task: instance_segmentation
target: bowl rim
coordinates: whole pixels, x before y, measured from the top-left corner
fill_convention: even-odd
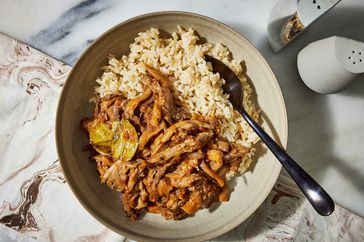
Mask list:
[[[74,180],[69,176],[66,168],[66,164],[61,160],[65,159],[63,155],[64,151],[61,145],[60,139],[61,135],[60,123],[62,118],[61,107],[66,95],[66,91],[68,87],[69,80],[73,73],[77,68],[79,62],[98,41],[113,31],[126,24],[135,21],[146,18],[154,17],[162,15],[179,15],[190,16],[203,19],[212,22],[233,33],[238,38],[246,43],[262,61],[274,80],[273,85],[275,85],[278,91],[282,109],[284,110],[283,115],[284,122],[283,127],[285,132],[279,135],[283,135],[280,139],[281,145],[285,148],[287,147],[288,139],[288,124],[287,111],[282,90],[276,77],[269,64],[257,48],[241,34],[227,25],[210,17],[204,15],[186,11],[157,11],[135,16],[125,20],[115,25],[104,32],[100,35],[81,53],[76,62],[72,67],[65,81],[58,101],[55,123],[55,137],[57,152],[61,168],[67,183],[76,198],[89,214],[104,226],[121,235],[135,240],[146,241],[155,241],[155,238],[147,237],[143,235],[115,226],[97,215],[80,196],[76,188],[73,184]],[[277,163],[278,168],[273,180],[276,181],[267,186],[266,194],[263,194],[256,198],[257,203],[245,216],[241,216],[234,220],[227,226],[223,226],[211,233],[199,235],[192,238],[193,241],[198,240],[199,241],[212,239],[225,233],[233,229],[246,220],[257,210],[268,196],[276,182],[280,173],[282,167],[280,163]],[[191,237],[181,238],[173,241],[191,241]],[[170,239],[159,239],[159,241],[166,240],[171,241]]]

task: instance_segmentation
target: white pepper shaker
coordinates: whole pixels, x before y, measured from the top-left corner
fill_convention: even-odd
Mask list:
[[[338,36],[334,36],[311,43],[301,50],[298,55],[297,64],[299,73],[304,83],[311,89],[319,93],[326,94],[338,92],[346,86],[358,75],[364,72],[364,43],[362,42],[347,38]]]

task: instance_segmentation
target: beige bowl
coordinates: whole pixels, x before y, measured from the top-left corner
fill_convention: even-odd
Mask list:
[[[269,119],[265,121],[263,126],[270,134],[273,126],[282,143],[286,147],[288,130],[286,111],[282,94],[276,79],[267,63],[257,50],[242,36],[230,28],[212,19],[194,14],[182,12],[158,12],[133,18],[120,24],[108,31],[95,41],[83,54],[73,68],[63,89],[58,108],[56,123],[56,139],[58,152],[62,167],[67,181],[74,193],[85,208],[99,221],[109,228],[125,236],[136,240],[153,241],[173,240],[178,241],[199,241],[214,238],[232,229],[244,221],[257,209],[267,196],[275,183],[281,168],[280,164],[270,152],[259,152],[259,158],[253,170],[238,178],[229,201],[213,208],[201,210],[192,217],[179,221],[167,221],[159,215],[148,214],[136,221],[129,220],[124,214],[118,193],[101,184],[95,168],[95,163],[89,160],[87,151],[82,153],[81,149],[87,142],[86,136],[79,127],[80,118],[92,115],[92,106],[88,100],[93,94],[96,77],[101,74],[100,67],[107,64],[107,54],[113,53],[119,56],[128,53],[130,44],[138,33],[152,27],[171,32],[177,30],[177,25],[193,28],[210,42],[220,42],[227,46],[235,56],[246,61],[247,72],[256,90],[259,105]]]

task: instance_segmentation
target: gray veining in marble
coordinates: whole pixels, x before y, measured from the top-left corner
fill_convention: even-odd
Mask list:
[[[76,48],[66,48],[64,42],[67,43],[67,39],[69,35],[73,33],[75,26],[76,26],[85,21],[87,21],[109,9],[113,6],[113,1],[107,0],[87,0],[81,2],[68,10],[53,22],[44,29],[34,35],[30,36],[29,41],[33,43],[35,48],[43,50],[44,52],[51,53],[53,48],[65,48],[65,53],[60,55],[58,58],[66,63],[74,63],[78,57],[80,53],[86,46],[92,42],[92,39],[87,39],[80,42]]]

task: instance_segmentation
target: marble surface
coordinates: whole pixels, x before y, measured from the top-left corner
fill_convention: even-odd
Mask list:
[[[51,1],[43,0],[25,1],[2,0],[1,12],[0,31],[18,39],[72,66],[79,55],[92,40],[112,26],[131,17],[148,12],[166,10],[178,10],[195,12],[212,17],[234,28],[250,40],[264,55],[274,71],[281,86],[287,107],[289,123],[289,139],[288,149],[292,156],[323,185],[338,203],[364,216],[364,150],[362,146],[364,122],[364,79],[363,75],[344,91],[336,94],[326,96],[314,93],[305,86],[299,76],[296,65],[297,52],[310,42],[334,35],[341,35],[364,41],[364,32],[361,27],[364,20],[364,2],[359,0],[345,0],[312,25],[296,40],[276,55],[267,42],[266,31],[268,16],[276,1],[234,0],[227,2],[223,0],[202,1],[186,0],[163,0],[159,1],[139,0],[137,5],[134,1],[121,0],[55,0]]]
[[[333,197],[337,203],[359,214],[364,215],[364,150],[362,146],[364,122],[364,81],[363,75],[345,90],[337,94],[324,96],[311,91],[302,83],[297,72],[296,59],[298,51],[310,42],[334,35],[340,35],[364,41],[364,32],[361,27],[364,20],[364,2],[359,0],[344,0],[313,25],[295,41],[277,54],[272,51],[267,41],[266,30],[268,15],[276,1],[233,0],[228,2],[223,0],[202,1],[184,0],[165,0],[161,1],[139,0],[137,5],[135,1],[99,0],[80,1],[76,0],[36,0],[32,1],[20,0],[2,0],[0,11],[0,31],[24,42],[70,65],[74,63],[79,55],[93,39],[112,26],[128,18],[147,12],[166,10],[178,10],[195,12],[215,18],[239,31],[259,49],[270,64],[281,86],[287,107],[289,122],[289,139],[288,150],[296,160],[316,178]],[[23,117],[33,121],[32,110],[26,110],[23,106],[14,104],[4,105],[8,99],[15,98],[20,104],[27,94],[1,82],[0,94],[1,98],[0,103],[1,129],[15,127],[8,117],[8,113],[17,113]],[[48,99],[42,99],[42,93],[34,90],[37,98],[28,100],[42,105],[46,110],[54,112],[56,96],[60,89],[49,90],[55,95],[50,103]],[[11,142],[13,134],[1,140],[0,147],[1,154],[0,175],[8,174],[3,165],[3,161],[10,158],[4,155],[7,142]],[[40,156],[37,152],[31,151],[36,153],[19,152],[20,159]],[[52,162],[56,161],[55,148],[51,147],[48,151]],[[43,130],[53,125],[52,119],[48,119],[47,124],[39,125]],[[31,129],[23,132],[31,133]]]
[[[124,241],[129,240],[106,228],[94,219],[81,206],[66,184],[55,150],[54,129],[55,107],[57,103],[62,86],[70,70],[70,67],[38,51],[7,36],[0,34],[0,85],[3,92],[1,95],[0,136],[3,137],[0,149],[2,155],[0,159],[0,241],[22,241],[26,242],[47,241]],[[359,232],[364,230],[364,218],[357,215],[337,205],[334,213],[328,217],[319,217],[290,178],[282,174],[266,200],[250,218],[231,231],[212,241],[268,241],[274,240],[321,241],[362,241],[364,234]]]

